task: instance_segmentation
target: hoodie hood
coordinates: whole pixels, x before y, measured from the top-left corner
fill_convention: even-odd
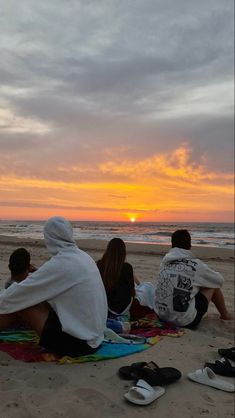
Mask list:
[[[65,219],[61,217],[56,216],[49,219],[46,223],[44,227],[44,238],[46,246],[49,252],[53,255],[55,255],[62,249],[74,247],[77,247],[75,241],[73,237],[73,230],[71,224]]]
[[[176,260],[181,259],[193,259],[195,258],[191,251],[176,247],[173,248],[172,247],[168,253],[167,253],[163,259],[163,262],[167,262]]]

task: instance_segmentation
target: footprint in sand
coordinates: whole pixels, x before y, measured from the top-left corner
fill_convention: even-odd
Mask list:
[[[35,391],[35,389],[31,389],[24,398],[26,404],[33,417],[38,417],[38,410],[40,410],[42,415],[52,418],[73,418],[77,417],[82,418],[93,417],[100,418],[121,417],[126,418],[126,413],[125,408],[121,406],[120,401],[116,403],[103,394],[94,389],[86,388],[72,389],[65,389],[62,388],[55,391],[44,389],[40,391]]]
[[[126,416],[125,412],[125,408],[119,402],[117,403],[111,400],[104,394],[94,389],[86,388],[81,388],[76,392],[77,398],[83,405],[84,411],[84,417],[89,416],[85,414],[85,410],[92,412],[92,415],[96,414],[97,409],[99,412],[100,416],[105,417],[116,416],[120,416],[124,417]],[[80,417],[83,418],[83,416]]]
[[[28,386],[32,388],[57,389],[67,384],[68,380],[64,375],[56,373],[45,372],[39,371],[34,372],[36,373],[29,372],[22,374],[21,378],[25,383]]]
[[[0,385],[1,391],[8,391],[12,390],[17,389],[20,387],[20,383],[16,380],[8,377],[0,377]]]
[[[14,392],[10,391],[4,393],[4,399],[3,397],[1,398],[0,409],[0,417],[3,418],[31,418],[35,417],[30,412],[26,403],[22,400],[20,392]],[[1,391],[0,393],[0,398],[1,396]]]
[[[206,393],[204,392],[200,392],[200,396],[207,402],[212,406],[215,406],[216,405],[216,401],[210,396]]]

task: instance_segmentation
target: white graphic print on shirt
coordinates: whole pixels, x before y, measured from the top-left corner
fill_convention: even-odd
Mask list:
[[[157,289],[159,304],[159,310],[164,312],[167,306],[172,303],[173,305],[173,310],[177,312],[186,312],[190,304],[191,292],[193,289],[193,283],[196,271],[197,262],[187,259],[179,259],[181,260],[167,262],[163,267],[160,272],[158,282]]]

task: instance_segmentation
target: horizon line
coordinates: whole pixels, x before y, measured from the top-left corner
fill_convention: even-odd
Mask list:
[[[199,221],[193,220],[179,221],[175,220],[169,221],[140,221],[136,220],[135,222],[131,222],[130,220],[125,221],[121,220],[89,220],[73,219],[71,220],[62,216],[62,217],[66,219],[70,222],[89,222],[112,223],[122,223],[134,225],[134,224],[149,223],[149,224],[153,223],[157,223],[162,224],[162,223],[169,224],[173,223],[177,224],[200,223],[211,224],[209,223],[216,224],[233,224],[235,223],[234,219],[233,221],[209,221],[203,220]],[[42,219],[0,219],[0,222],[45,222],[52,217],[48,217],[50,218]]]

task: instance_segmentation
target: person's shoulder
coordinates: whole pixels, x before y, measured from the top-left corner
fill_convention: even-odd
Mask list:
[[[13,279],[9,278],[5,283],[4,289],[5,288],[6,289],[12,285],[15,281]]]
[[[130,270],[133,270],[133,268],[131,264],[127,262],[124,262],[123,267]]]
[[[123,265],[123,270],[122,268],[123,274],[127,275],[132,278],[133,276],[133,268],[131,264],[127,262],[126,261]]]

